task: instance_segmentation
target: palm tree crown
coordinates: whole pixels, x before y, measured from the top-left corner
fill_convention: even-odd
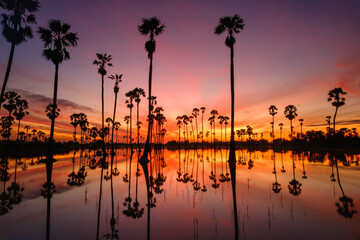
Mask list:
[[[328,94],[329,95],[328,99],[329,103],[331,101],[333,101],[332,104],[334,107],[338,107],[337,108],[342,106],[345,105],[345,98],[340,96],[348,94],[341,89],[343,88],[335,88],[331,90],[330,90]]]
[[[142,24],[138,25],[138,29],[141,34],[144,35],[150,35],[148,40],[145,44],[145,48],[148,53],[148,57],[150,58],[155,51],[156,45],[156,41],[154,40],[154,36],[157,36],[162,33],[165,27],[165,25],[160,23],[160,22],[159,18],[155,17],[147,18],[142,18]]]
[[[59,20],[52,19],[48,21],[47,28],[39,27],[37,32],[40,36],[40,38],[44,43],[45,48],[41,54],[48,60],[50,60],[56,65],[61,63],[65,60],[70,60],[70,55],[68,51],[67,52],[67,47],[73,47],[77,46],[77,42],[78,38],[76,33],[69,32],[70,28],[70,25],[66,23],[63,23]]]
[[[96,53],[97,57],[97,60],[94,60],[93,63],[94,65],[98,65],[99,66],[98,73],[103,76],[107,74],[107,72],[105,68],[107,66],[111,67],[113,66],[110,62],[112,59],[111,55]]]
[[[0,7],[11,13],[8,14],[2,14],[2,19],[1,23],[3,27],[2,34],[7,41],[16,45],[26,42],[28,38],[33,38],[32,30],[29,24],[36,24],[36,18],[34,14],[39,9],[40,5],[38,0],[0,0]]]
[[[235,44],[236,40],[234,37],[234,33],[240,33],[240,30],[243,30],[244,26],[244,22],[243,19],[236,14],[237,15],[231,16],[233,17],[227,16],[220,18],[219,23],[216,27],[215,30],[215,34],[219,35],[226,31],[228,32],[228,34],[225,41],[226,46],[231,47]]]

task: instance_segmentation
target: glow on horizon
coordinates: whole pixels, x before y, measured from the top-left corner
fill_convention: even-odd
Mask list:
[[[70,50],[71,60],[60,65],[59,88],[59,99],[65,99],[77,105],[61,106],[61,113],[55,124],[56,140],[68,140],[72,138],[73,128],[68,117],[75,112],[86,112],[92,126],[100,126],[101,113],[100,80],[96,67],[91,64],[96,52],[105,52],[112,55],[114,67],[108,70],[109,74],[124,73],[123,81],[120,85],[117,119],[121,121],[123,134],[126,128],[123,118],[129,114],[124,104],[126,92],[136,87],[142,87],[147,93],[148,61],[144,46],[146,38],[139,34],[136,27],[142,17],[157,16],[166,26],[164,33],[156,37],[157,47],[154,56],[153,91],[168,121],[165,126],[167,130],[166,140],[177,140],[176,116],[185,114],[190,115],[193,108],[207,107],[205,121],[211,110],[216,108],[220,115],[230,115],[229,51],[224,42],[225,36],[214,36],[213,31],[220,17],[237,13],[245,20],[244,32],[236,35],[235,56],[235,98],[236,104],[235,129],[244,128],[248,125],[252,126],[255,132],[264,132],[264,138],[269,138],[271,117],[268,113],[268,107],[273,104],[279,109],[275,119],[276,126],[282,121],[286,133],[289,123],[283,114],[284,107],[289,104],[296,105],[299,115],[294,121],[295,131],[299,129],[298,118],[304,118],[303,132],[312,129],[326,130],[325,116],[333,115],[334,109],[326,100],[328,91],[335,87],[341,87],[347,92],[346,105],[340,108],[338,118],[338,127],[360,128],[359,106],[360,98],[360,34],[358,30],[360,4],[356,1],[334,1],[330,4],[321,1],[311,4],[282,2],[275,5],[268,2],[256,3],[231,1],[225,6],[216,1],[199,2],[179,1],[152,5],[144,0],[130,3],[118,2],[105,5],[98,1],[86,5],[81,1],[66,4],[65,0],[61,4],[40,1],[41,7],[38,15],[38,26],[44,26],[49,18],[58,18],[71,25],[71,30],[79,33],[79,47]],[[42,44],[36,35],[32,40],[16,48],[12,71],[7,89],[22,89],[30,94],[37,94],[47,97],[52,97],[54,66],[41,57]],[[50,122],[45,116],[44,109],[48,102],[36,102],[29,98],[30,115],[24,118],[22,126],[27,124],[48,133]],[[113,82],[106,78],[105,85],[105,102],[106,116],[111,116],[113,104]],[[0,37],[0,73],[1,83],[7,62],[10,45]],[[142,99],[141,110],[142,132],[146,131],[146,100]],[[218,128],[216,135],[220,137],[220,124]],[[337,22],[330,24],[335,15]],[[207,121],[205,128],[210,129]]]

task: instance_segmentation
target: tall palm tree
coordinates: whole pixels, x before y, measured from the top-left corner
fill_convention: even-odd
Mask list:
[[[289,119],[290,121],[290,130],[291,128],[290,138],[292,138],[293,134],[293,130],[292,121],[298,114],[296,113],[297,111],[296,107],[293,105],[290,105],[286,106],[284,111],[285,117]]]
[[[213,143],[215,143],[215,134],[216,136],[215,131],[215,119],[217,114],[218,116],[218,112],[217,110],[213,110],[209,113],[211,114],[213,118],[212,122],[213,126]]]
[[[25,42],[29,39],[33,38],[32,30],[29,24],[36,24],[36,18],[34,14],[40,7],[39,0],[0,0],[0,7],[9,12],[8,14],[2,13],[2,19],[1,24],[3,28],[2,34],[7,42],[11,43],[11,47],[6,71],[1,91],[0,99],[3,99],[6,87],[9,77],[13,59],[15,47]],[[2,103],[0,100],[0,108]]]
[[[197,117],[199,114],[200,110],[197,108],[193,108],[192,116],[195,118],[196,132],[196,139],[198,143],[199,134],[198,130]]]
[[[138,149],[139,153],[141,151],[140,144],[140,134],[139,129],[140,131],[139,116],[139,106],[141,99],[141,97],[145,97],[145,91],[141,88],[136,88],[133,90],[134,94],[135,100],[137,107],[137,133],[138,145]]]
[[[300,131],[301,129],[300,134],[301,139],[303,136],[302,131],[303,123],[304,119],[299,119],[300,125],[300,129],[301,127]]]
[[[93,61],[93,64],[99,66],[98,71],[98,72],[101,76],[102,86],[101,91],[102,89],[102,95],[101,93],[102,101],[102,130],[104,131],[104,87],[104,76],[107,74],[106,67],[111,67],[113,66],[111,62],[112,58],[111,55],[96,53],[97,59]],[[102,135],[103,147],[103,154],[105,154],[105,135]]]
[[[114,104],[114,109],[113,113],[112,124],[111,149],[112,153],[111,158],[111,169],[112,169],[114,154],[115,156],[114,147],[114,138],[113,140],[114,134],[114,130],[117,124],[117,123],[115,120],[116,111],[117,99],[117,95],[119,91],[119,87],[118,86],[119,82],[122,82],[122,79],[121,79],[123,75],[121,73],[120,75],[116,74],[114,75],[110,75],[109,77],[110,79],[115,81],[114,88],[115,99]],[[112,180],[112,172],[114,171],[111,171],[111,182]]]
[[[202,135],[201,133],[202,139],[202,147],[203,149],[204,138],[204,133],[205,135],[204,131],[204,127],[203,120],[204,113],[206,109],[205,107],[201,107],[200,109],[202,113]]]
[[[282,131],[283,123],[279,123],[280,133],[280,138],[282,141]]]
[[[226,142],[227,136],[226,132],[229,118],[228,116],[224,116],[224,123],[225,127],[224,125],[225,130],[224,128],[225,136],[224,135],[225,138],[224,143],[225,141],[225,146],[227,146]]]
[[[19,140],[20,125],[20,121],[26,116],[24,115],[28,115],[30,113],[25,109],[28,109],[28,104],[27,100],[19,98],[18,98],[16,102],[16,108],[13,114],[18,122],[18,127],[17,140]]]
[[[272,124],[272,137],[274,141],[275,136],[274,131],[274,126],[275,122],[274,121],[274,117],[277,113],[277,109],[278,110],[275,105],[271,105],[269,108],[269,114],[272,116],[273,120],[271,124]]]
[[[70,116],[71,125],[74,126],[74,131],[73,135],[75,143],[77,141],[76,137],[77,131],[76,133],[76,129],[79,124],[79,114],[75,113]]]
[[[329,102],[332,101],[331,103],[336,109],[334,114],[333,123],[333,130],[335,134],[335,122],[337,114],[338,108],[344,105],[345,105],[345,98],[340,96],[348,94],[341,89],[343,88],[335,88],[331,90],[330,90],[328,94],[329,95],[328,100]]]
[[[126,100],[127,107],[130,109],[130,143],[131,153],[133,152],[132,139],[132,109],[134,105],[133,106],[133,101],[135,97],[135,93],[134,90],[132,90],[128,92],[124,95],[130,99]]]
[[[328,125],[329,132],[330,132],[330,128],[332,127],[330,127],[331,121],[331,116],[326,116],[326,121]]]
[[[244,26],[243,19],[237,15],[231,17],[227,16],[220,18],[219,23],[215,29],[215,34],[219,35],[226,31],[227,31],[227,36],[225,41],[225,45],[230,48],[230,71],[231,93],[231,137],[230,142],[229,161],[236,161],[235,156],[235,151],[234,128],[234,117],[235,119],[234,112],[235,103],[234,82],[234,45],[236,41],[234,34],[240,33],[240,30],[243,30]]]
[[[151,105],[152,93],[151,88],[152,90],[152,71],[153,53],[155,52],[156,44],[154,37],[157,36],[162,33],[165,27],[165,25],[160,23],[160,21],[157,17],[153,17],[151,18],[143,18],[142,20],[142,24],[138,25],[138,29],[141,34],[144,35],[149,35],[149,39],[145,44],[145,49],[148,53],[148,58],[150,59],[149,72],[149,93],[148,100],[149,98],[148,109],[148,115],[149,119],[148,124],[148,130],[146,142],[144,151],[140,161],[144,162],[148,161],[148,156],[150,149],[150,132],[152,125],[150,119],[152,109]]]
[[[78,41],[77,33],[69,32],[70,28],[70,24],[63,23],[59,20],[50,19],[48,23],[47,27],[39,27],[37,32],[40,36],[40,38],[44,43],[44,49],[42,53],[46,60],[51,60],[55,67],[54,89],[53,98],[52,109],[51,126],[49,142],[49,147],[47,157],[48,162],[53,160],[53,144],[54,134],[55,118],[57,106],[57,99],[58,77],[58,73],[59,65],[65,60],[70,60],[70,55],[68,51],[67,52],[67,47],[73,47],[77,46],[77,39]]]
[[[177,125],[179,129],[179,152],[180,150],[180,142],[181,132],[182,118],[181,116],[177,116],[176,121],[177,119]]]
[[[27,139],[28,135],[28,131],[30,130],[30,126],[28,125],[27,124],[24,128],[26,131],[25,139]]]
[[[220,140],[222,144],[222,126],[224,122],[224,116],[220,115],[219,117],[218,115],[218,119],[221,127],[221,140]]]
[[[3,99],[3,105],[4,109],[5,109],[9,112],[9,116],[11,116],[13,112],[14,112],[16,108],[16,104],[18,100],[20,97],[16,92],[12,91],[9,91],[5,93]]]

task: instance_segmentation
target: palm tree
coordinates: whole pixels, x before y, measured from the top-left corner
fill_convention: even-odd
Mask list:
[[[224,128],[225,134],[225,146],[227,146],[226,142],[227,136],[226,132],[229,118],[228,116],[224,116],[224,122],[225,128],[224,126],[225,130]]]
[[[93,61],[93,64],[99,66],[98,71],[98,72],[101,76],[102,86],[101,91],[102,89],[102,95],[101,93],[102,101],[102,130],[104,130],[104,76],[107,74],[106,67],[110,67],[114,66],[109,62],[112,60],[111,55],[96,53],[97,59]],[[103,154],[105,154],[105,135],[102,135],[103,147]]]
[[[214,128],[213,133],[213,143],[215,143],[215,119],[217,114],[218,116],[218,112],[217,110],[213,110],[209,113],[212,115],[213,119],[212,121],[213,125],[213,130]]]
[[[205,107],[201,107],[200,109],[202,113],[202,147],[203,149],[204,135],[205,134],[204,131],[203,116],[206,109]]]
[[[247,135],[249,136],[249,140],[251,140],[251,135],[255,134],[253,132],[253,128],[252,127],[248,125],[246,131]]]
[[[118,144],[118,129],[120,128],[121,124],[120,122],[116,121],[115,123],[114,121],[114,125],[116,132],[116,144]]]
[[[16,108],[13,114],[18,122],[18,127],[17,140],[19,140],[20,125],[20,121],[26,116],[24,115],[28,115],[29,113],[29,112],[25,110],[28,109],[28,104],[27,100],[23,99],[22,99],[19,97],[16,102]]]
[[[130,116],[125,116],[124,119],[125,124],[126,122],[127,128],[127,136],[126,134],[127,143],[126,150],[128,148],[129,140],[129,130]]]
[[[180,144],[181,130],[182,120],[182,116],[178,116],[176,117],[177,123],[177,125],[179,129],[179,152],[180,150]]]
[[[124,95],[130,99],[126,100],[127,107],[130,109],[130,143],[131,153],[133,152],[132,139],[132,109],[134,105],[133,106],[133,101],[135,97],[135,93],[134,90],[132,90],[128,92]]]
[[[222,126],[224,122],[225,118],[224,120],[224,116],[220,115],[219,117],[218,115],[218,119],[221,127],[221,144],[222,142]]]
[[[135,101],[137,105],[137,133],[138,145],[138,149],[139,153],[141,151],[140,144],[140,136],[139,129],[140,131],[139,118],[139,105],[141,100],[140,97],[145,97],[145,91],[141,88],[136,88],[132,91],[134,92]]]
[[[280,138],[282,141],[282,131],[283,123],[279,123],[280,131]]]
[[[330,125],[331,121],[331,116],[326,116],[326,121],[328,125],[329,133],[331,129]]]
[[[122,74],[118,75],[119,74],[117,74],[109,76],[109,77],[111,80],[115,80],[114,90],[115,98],[114,105],[114,109],[112,121],[112,125],[111,148],[112,153],[111,156],[111,183],[112,181],[112,174],[113,160],[115,155],[114,148],[114,138],[113,140],[114,135],[115,123],[117,126],[117,122],[115,120],[116,111],[117,99],[117,95],[119,91],[119,87],[118,86],[119,82],[122,82]]]
[[[0,99],[1,100],[3,99],[6,87],[9,77],[13,59],[15,48],[17,46],[29,39],[33,38],[32,30],[29,24],[36,24],[36,18],[34,14],[39,9],[40,5],[38,0],[0,0],[0,7],[10,13],[8,14],[2,13],[2,19],[1,23],[3,27],[2,35],[3,35],[7,42],[11,43],[11,47],[7,67],[1,92]],[[1,107],[2,101],[0,101],[0,109]]]
[[[76,134],[76,128],[79,124],[79,114],[75,113],[70,116],[71,125],[74,126],[74,131],[73,135],[75,143],[77,141],[76,136],[77,132]]]
[[[81,131],[81,137],[80,135],[81,142],[81,146],[84,138],[84,136],[83,136],[87,129],[89,125],[89,123],[87,119],[87,115],[84,113],[80,113],[78,117],[79,124]]]
[[[291,128],[290,138],[292,138],[293,134],[293,130],[292,121],[297,115],[297,110],[295,106],[293,105],[289,105],[287,106],[286,106],[284,111],[285,117],[289,119],[290,121],[290,130]]]
[[[9,117],[14,112],[16,108],[16,103],[19,101],[17,100],[21,97],[15,92],[13,91],[9,91],[5,93],[3,99],[3,106],[9,113]]]
[[[335,122],[338,109],[340,107],[344,105],[345,105],[345,98],[340,96],[348,94],[341,89],[343,88],[333,88],[335,89],[330,90],[328,94],[329,95],[328,100],[329,102],[332,101],[332,107],[333,105],[336,109],[334,114],[333,123],[333,131],[335,134]]]
[[[157,36],[162,33],[165,27],[165,25],[160,23],[160,21],[157,17],[153,17],[151,18],[143,18],[142,20],[142,24],[138,25],[138,29],[141,34],[144,35],[149,35],[149,39],[145,44],[145,49],[148,53],[148,58],[150,59],[149,74],[149,93],[148,100],[149,98],[148,109],[148,115],[149,119],[148,126],[148,130],[146,142],[144,151],[140,161],[144,162],[148,161],[148,156],[150,145],[150,136],[151,124],[150,117],[152,109],[151,108],[152,90],[151,92],[152,82],[152,69],[153,53],[155,52],[156,44],[154,37]]]
[[[67,47],[73,47],[77,46],[77,39],[78,41],[77,33],[69,32],[70,28],[70,24],[63,23],[59,20],[52,19],[48,21],[47,28],[43,27],[39,27],[37,31],[40,36],[40,38],[44,43],[45,48],[42,53],[46,60],[51,60],[55,67],[54,90],[53,96],[52,111],[51,126],[49,142],[49,147],[47,157],[48,162],[53,160],[53,143],[54,135],[55,117],[57,106],[57,99],[58,77],[58,73],[59,65],[65,60],[70,60],[70,55],[68,51],[67,52]]]
[[[108,126],[107,127],[110,131],[110,125],[112,122],[113,121],[112,118],[108,117],[105,119],[105,121],[107,124]],[[107,140],[109,145],[109,143],[110,139],[109,141],[110,135],[108,135],[108,139]]]
[[[274,141],[275,136],[274,131],[274,126],[275,122],[274,121],[274,117],[277,113],[277,109],[278,110],[275,105],[271,105],[269,108],[269,114],[272,115],[273,120],[271,124],[272,124],[272,137]]]
[[[26,134],[25,138],[29,137],[28,136],[28,132],[30,129],[30,127],[31,126],[27,125],[23,128],[26,130]]]
[[[198,143],[199,134],[198,130],[197,117],[199,114],[200,110],[197,108],[193,108],[192,116],[195,118],[196,132],[196,137]]]
[[[235,15],[231,17],[229,16],[223,17],[219,20],[219,24],[215,29],[215,34],[219,35],[225,31],[227,31],[228,34],[225,41],[225,45],[230,48],[230,71],[231,93],[231,138],[230,142],[229,161],[236,161],[235,156],[235,151],[234,128],[234,107],[235,103],[234,82],[234,45],[236,41],[234,34],[240,33],[240,30],[243,30],[244,26],[243,19],[238,16],[239,15]]]
[[[302,130],[303,123],[304,119],[299,119],[301,129],[300,134],[301,139],[303,137]]]

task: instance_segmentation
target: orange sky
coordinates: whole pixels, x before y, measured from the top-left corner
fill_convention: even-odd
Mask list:
[[[268,107],[274,103],[280,111],[275,117],[275,124],[284,122],[284,131],[289,131],[289,121],[283,116],[283,110],[288,103],[297,106],[299,116],[294,121],[295,131],[299,131],[299,118],[304,118],[304,131],[312,129],[326,130],[325,116],[333,114],[335,109],[327,101],[328,90],[341,86],[347,93],[345,106],[340,108],[337,120],[339,127],[360,128],[359,106],[360,102],[360,50],[359,15],[360,5],[358,1],[319,1],[315,3],[299,3],[280,1],[275,4],[265,1],[254,2],[246,1],[228,1],[224,4],[217,1],[176,1],[166,3],[141,1],[125,2],[112,1],[104,5],[102,1],[92,1],[90,5],[84,1],[69,2],[65,1],[59,2],[40,1],[41,7],[38,15],[38,26],[44,26],[49,18],[58,18],[72,25],[71,30],[78,32],[79,38],[78,47],[69,50],[72,59],[62,64],[60,68],[58,97],[61,114],[56,121],[56,140],[70,140],[73,130],[68,117],[73,113],[86,112],[92,126],[100,126],[101,112],[101,82],[96,67],[92,65],[96,52],[113,55],[113,68],[108,70],[109,74],[123,73],[123,81],[120,85],[117,118],[121,120],[122,132],[127,130],[122,118],[129,113],[125,106],[125,92],[141,86],[147,93],[148,69],[149,62],[143,46],[147,38],[138,34],[137,27],[143,17],[158,16],[166,26],[164,33],[156,38],[157,46],[154,56],[153,83],[153,94],[158,97],[158,105],[163,107],[168,121],[165,126],[167,140],[177,139],[176,116],[185,114],[190,115],[193,108],[207,107],[204,119],[208,119],[210,110],[216,109],[220,115],[230,115],[229,49],[224,44],[225,35],[216,36],[212,33],[221,16],[239,14],[245,21],[245,30],[236,36],[235,55],[235,88],[236,116],[235,129],[244,128],[250,124],[256,132],[264,132],[264,137],[269,138],[271,117],[268,113]],[[29,124],[34,128],[48,132],[50,123],[44,113],[46,105],[52,100],[54,66],[40,57],[43,45],[36,35],[34,39],[16,48],[13,65],[7,90],[14,90],[29,101],[30,115],[25,118],[22,125]],[[112,115],[113,103],[113,82],[106,78],[105,85],[105,103],[106,117]],[[10,45],[1,37],[0,78],[4,77]],[[141,121],[146,124],[146,106],[144,98],[141,103]],[[205,130],[210,129],[206,121]],[[6,113],[1,109],[1,116]],[[144,123],[142,131],[146,131]]]

